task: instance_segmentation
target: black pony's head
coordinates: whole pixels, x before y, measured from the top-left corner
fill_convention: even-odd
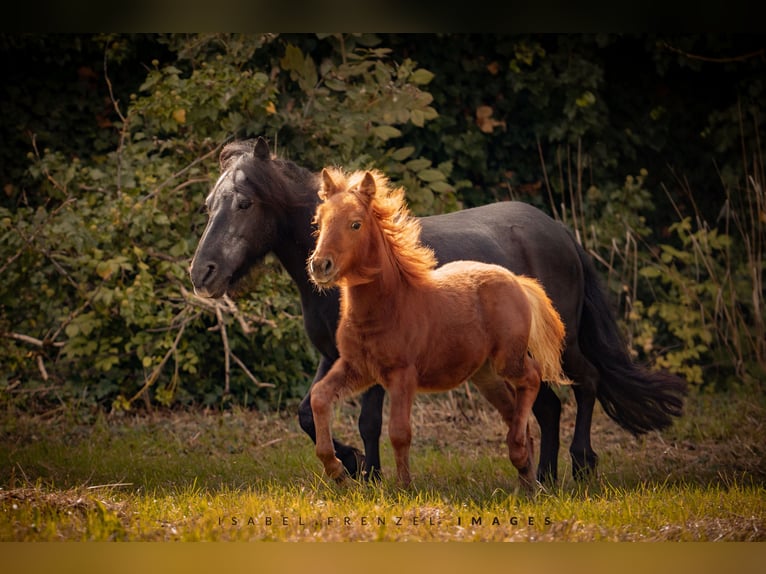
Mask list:
[[[285,230],[290,227],[291,210],[312,201],[305,190],[316,187],[316,177],[292,163],[272,158],[268,145],[262,137],[254,141],[235,141],[224,147],[220,155],[221,174],[206,200],[208,219],[206,228],[200,240],[191,264],[190,273],[195,292],[200,296],[216,298],[235,290],[238,282],[248,276],[249,272],[266,254],[275,249]]]

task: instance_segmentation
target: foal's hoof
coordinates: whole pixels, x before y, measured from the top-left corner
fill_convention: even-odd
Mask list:
[[[546,488],[542,483],[535,479],[529,480],[521,478],[520,483],[523,493],[530,497],[535,497],[539,494],[546,492]]]
[[[325,475],[340,485],[349,476],[340,460],[335,458],[324,465]]]
[[[520,484],[524,492],[530,495],[533,495],[539,493],[543,487],[542,483],[537,480],[533,466],[529,465],[518,470]]]

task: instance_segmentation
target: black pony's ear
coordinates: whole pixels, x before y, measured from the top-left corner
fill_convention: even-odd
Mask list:
[[[269,147],[267,141],[262,137],[258,137],[253,148],[253,152],[256,158],[263,160],[267,160],[271,158]]]
[[[328,169],[324,168],[321,173],[322,183],[319,193],[320,198],[326,199],[338,192],[339,188],[333,179]]]

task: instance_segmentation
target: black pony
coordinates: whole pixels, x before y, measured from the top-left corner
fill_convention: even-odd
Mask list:
[[[680,416],[687,383],[668,373],[648,371],[632,363],[591,261],[566,228],[536,208],[521,202],[509,201],[422,218],[422,241],[433,248],[440,264],[463,259],[499,264],[514,272],[540,279],[566,326],[565,372],[572,380],[577,406],[575,429],[570,450],[575,478],[594,469],[598,458],[591,445],[590,430],[596,398],[613,420],[636,435],[670,426],[673,416]],[[312,220],[318,200],[319,176],[289,161],[272,157],[266,140],[230,142],[220,153],[222,173],[206,200],[209,219],[191,264],[191,279],[198,295],[217,298],[232,290],[267,253],[274,252],[300,291],[304,322],[309,338],[322,357],[313,382],[321,379],[339,355],[334,341],[339,313],[338,291],[320,292],[311,285],[305,264],[314,247]],[[336,454],[352,476],[376,476],[380,471],[380,440],[384,391],[377,385],[363,395],[358,425],[366,453],[336,441]],[[548,481],[557,479],[561,402],[549,385],[543,385],[533,408],[542,433],[538,477]],[[300,426],[316,441],[309,393],[299,407]]]

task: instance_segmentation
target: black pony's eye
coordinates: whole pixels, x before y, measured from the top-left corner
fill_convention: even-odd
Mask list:
[[[252,206],[252,201],[247,199],[242,199],[237,202],[237,208],[241,210],[245,210]]]
[[[352,230],[359,230],[361,227],[361,222],[357,221],[353,221],[350,226]]]

